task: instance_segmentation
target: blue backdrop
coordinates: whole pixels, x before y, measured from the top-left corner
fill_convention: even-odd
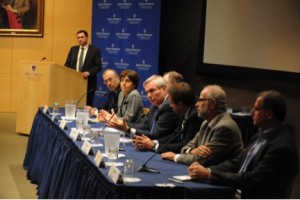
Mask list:
[[[160,18],[160,0],[93,0],[92,29],[92,44],[97,46],[101,49],[103,69],[98,75],[98,89],[95,94],[94,106],[96,106],[105,101],[105,97],[102,96],[107,92],[107,87],[103,84],[102,73],[106,68],[114,68],[118,73],[125,69],[130,69],[135,70],[139,73],[140,81],[138,89],[142,96],[144,105],[148,107],[150,106],[143,88],[142,83],[150,76],[158,73],[159,36]]]

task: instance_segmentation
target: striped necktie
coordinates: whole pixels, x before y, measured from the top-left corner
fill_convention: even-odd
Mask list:
[[[82,72],[83,60],[84,53],[84,49],[85,48],[81,47],[81,51],[79,59],[79,71]]]

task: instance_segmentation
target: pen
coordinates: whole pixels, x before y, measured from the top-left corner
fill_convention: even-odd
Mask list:
[[[184,184],[184,182],[176,179],[170,178],[167,179],[170,181],[172,181],[178,183]]]

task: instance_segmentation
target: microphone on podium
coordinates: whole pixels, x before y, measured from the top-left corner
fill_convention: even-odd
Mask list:
[[[147,167],[147,163],[151,160],[152,160],[152,158],[156,156],[158,152],[158,150],[160,150],[167,146],[168,144],[182,133],[182,131],[180,131],[176,134],[169,140],[159,148],[158,149],[143,165],[136,171],[141,172],[145,172],[156,173],[160,173],[159,171],[153,168],[149,167]]]
[[[47,59],[45,58],[47,57],[44,57],[39,61],[41,62]]]
[[[95,91],[95,89],[90,89],[90,90],[83,94],[76,103],[76,108],[82,99],[84,97],[88,94]]]

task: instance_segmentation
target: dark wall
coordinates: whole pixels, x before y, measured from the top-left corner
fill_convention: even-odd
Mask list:
[[[159,74],[168,71],[175,70],[183,74],[186,82],[190,83],[198,94],[203,86],[207,84],[218,84],[222,86],[226,92],[229,100],[228,104],[233,108],[238,109],[244,106],[251,108],[256,98],[257,93],[264,90],[274,89],[278,90],[285,95],[288,105],[288,111],[286,119],[286,123],[291,127],[294,133],[299,155],[300,155],[300,122],[299,118],[300,110],[300,85],[287,82],[281,82],[251,78],[250,80],[246,74],[240,74],[240,76],[235,78],[232,77],[208,75],[202,74],[196,74],[197,68],[199,46],[200,26],[202,0],[162,0],[161,26],[159,68]],[[300,173],[298,173],[291,198],[300,198],[300,190],[298,189],[300,184]]]

